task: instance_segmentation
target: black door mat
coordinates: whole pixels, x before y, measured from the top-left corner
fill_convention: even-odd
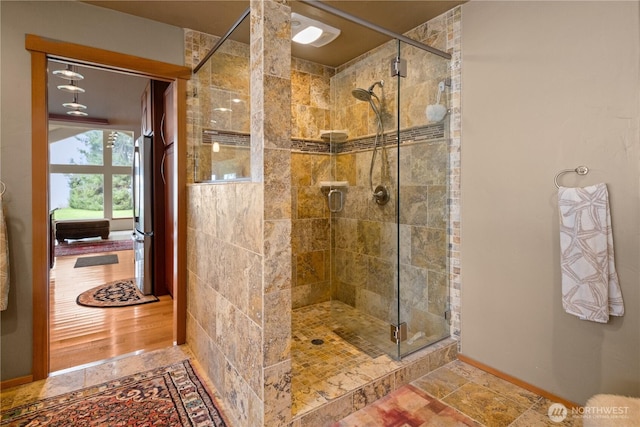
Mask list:
[[[119,262],[117,254],[108,254],[110,255],[105,255],[86,257],[81,257],[77,259],[74,268],[103,265],[114,264],[120,263]]]

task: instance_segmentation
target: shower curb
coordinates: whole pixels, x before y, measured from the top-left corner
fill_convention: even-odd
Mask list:
[[[296,415],[292,420],[291,427],[310,427],[327,426],[357,411],[403,386],[456,359],[457,355],[458,341],[452,338],[447,338],[426,348],[407,356],[399,362],[402,366],[378,378],[375,378],[363,385],[304,413]],[[383,384],[388,383],[391,387],[379,387]]]

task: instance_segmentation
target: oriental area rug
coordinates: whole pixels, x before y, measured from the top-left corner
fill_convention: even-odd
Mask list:
[[[77,391],[33,402],[2,412],[0,426],[72,426],[76,427],[119,426],[160,426],[227,427],[222,415],[215,405],[214,401],[197,375],[187,359],[176,364],[136,374]]]
[[[61,256],[80,255],[90,253],[110,252],[114,251],[133,250],[133,241],[129,239],[127,240],[103,240],[81,241],[58,244],[54,247],[55,257]]]
[[[157,297],[153,295],[144,295],[137,287],[134,283],[133,279],[125,279],[111,282],[90,289],[80,294],[76,299],[77,304],[84,306],[105,308],[112,307],[122,307],[149,303],[158,301]]]

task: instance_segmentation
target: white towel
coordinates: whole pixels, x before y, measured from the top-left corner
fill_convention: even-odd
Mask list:
[[[0,311],[4,311],[8,305],[9,283],[9,259],[8,244],[6,226],[2,205],[2,196],[0,193]]]
[[[577,316],[581,319],[603,323],[607,323],[610,315],[621,317],[624,313],[623,300],[614,261],[614,250],[607,188],[605,184],[602,183],[583,188],[572,188],[560,187],[559,192],[560,234],[563,306],[566,312]]]

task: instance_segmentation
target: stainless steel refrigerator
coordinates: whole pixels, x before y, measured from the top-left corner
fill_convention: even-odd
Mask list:
[[[142,136],[136,140],[134,148],[133,173],[133,207],[134,225],[133,238],[134,244],[135,282],[137,287],[146,295],[153,294],[153,220],[152,216],[153,200],[153,144],[152,137]]]

